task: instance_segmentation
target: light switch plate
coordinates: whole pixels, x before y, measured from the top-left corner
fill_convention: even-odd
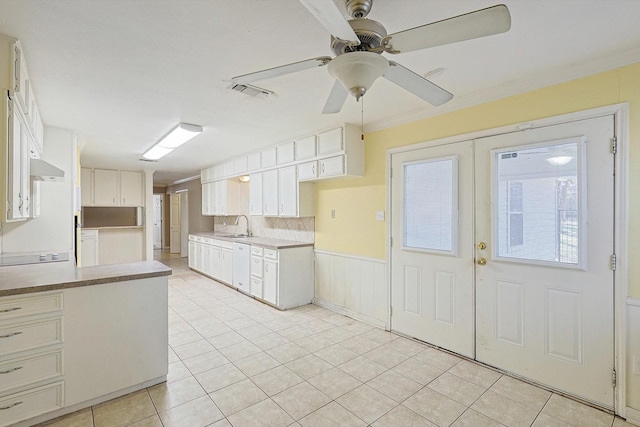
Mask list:
[[[385,217],[385,212],[383,211],[377,211],[376,214],[376,220],[379,221],[384,221]]]

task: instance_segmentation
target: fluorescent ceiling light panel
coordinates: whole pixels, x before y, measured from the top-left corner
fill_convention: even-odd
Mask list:
[[[203,131],[202,127],[195,125],[183,123],[180,123],[170,131],[157,143],[149,150],[142,155],[145,159],[156,160],[168,154],[176,148],[190,140]]]

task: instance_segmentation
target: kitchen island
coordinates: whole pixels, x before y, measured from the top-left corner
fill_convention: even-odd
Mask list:
[[[165,381],[168,370],[168,277],[172,270],[157,261],[77,268],[69,263],[53,263],[0,268],[0,370],[3,374],[0,384],[0,425],[30,425],[60,416]]]

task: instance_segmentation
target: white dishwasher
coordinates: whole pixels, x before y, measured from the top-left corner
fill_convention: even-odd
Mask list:
[[[233,242],[233,285],[239,290],[250,295],[250,274],[251,246],[248,244]]]

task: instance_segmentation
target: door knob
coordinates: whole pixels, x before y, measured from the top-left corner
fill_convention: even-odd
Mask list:
[[[487,262],[485,258],[478,258],[477,260],[477,264],[480,265],[486,265]]]
[[[486,249],[487,246],[485,242],[479,242],[477,246],[478,248],[478,249],[482,250]]]

